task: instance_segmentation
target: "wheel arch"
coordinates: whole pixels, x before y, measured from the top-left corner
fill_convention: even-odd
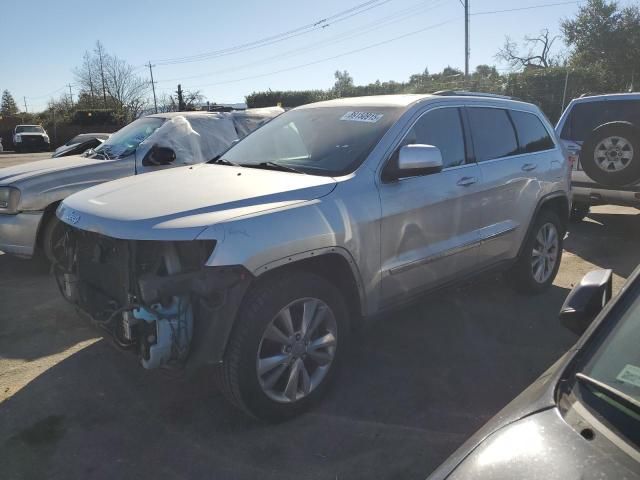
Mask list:
[[[569,221],[570,211],[570,204],[569,199],[564,192],[558,191],[546,195],[540,199],[531,218],[528,228],[518,252],[518,258],[533,228],[537,217],[543,211],[551,211],[557,214],[562,223],[563,230],[562,234],[566,233]]]
[[[259,267],[254,273],[256,281],[261,281],[272,275],[281,274],[289,270],[301,270],[310,272],[322,277],[337,287],[342,292],[350,314],[360,318],[365,310],[365,294],[358,268],[350,253],[346,249],[336,246],[315,249],[287,256]]]

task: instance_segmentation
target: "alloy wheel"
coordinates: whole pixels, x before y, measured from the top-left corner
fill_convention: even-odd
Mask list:
[[[335,357],[337,342],[337,323],[333,312],[325,302],[316,298],[301,298],[287,305],[270,321],[263,333],[257,352],[256,366],[259,383],[263,391],[270,399],[282,403],[296,402],[307,396],[320,385],[328,373]]]
[[[533,249],[531,262],[532,274],[535,281],[541,284],[546,282],[550,277],[554,270],[558,259],[559,247],[559,239],[558,232],[554,224],[550,223],[546,223],[541,226],[536,236]]]

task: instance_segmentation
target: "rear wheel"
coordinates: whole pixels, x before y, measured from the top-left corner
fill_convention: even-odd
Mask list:
[[[348,334],[348,315],[342,295],[328,282],[315,274],[300,272],[290,272],[285,275],[261,282],[249,292],[243,302],[227,350],[221,373],[222,390],[230,401],[250,415],[267,420],[280,420],[301,413],[323,394],[331,381],[345,348]]]
[[[509,273],[513,285],[519,291],[527,293],[539,293],[547,289],[553,282],[560,266],[562,254],[564,229],[557,214],[549,210],[542,210],[538,215],[534,224],[522,248],[519,258]]]
[[[570,217],[570,221],[577,223],[582,221],[590,212],[590,205],[581,203],[574,203],[571,210]]]
[[[596,128],[585,142],[580,155],[580,162],[586,174],[595,181],[604,185],[615,186],[623,186],[637,183],[640,179],[640,131],[632,125],[626,122],[612,122]]]

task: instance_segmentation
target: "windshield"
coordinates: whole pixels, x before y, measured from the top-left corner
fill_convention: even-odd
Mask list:
[[[338,176],[352,172],[362,163],[371,150],[402,112],[401,108],[379,107],[345,107],[332,107],[305,108],[284,113],[251,134],[223,155],[224,160],[245,166],[264,164],[269,162],[292,168],[305,173],[329,176]]]
[[[640,297],[637,297],[631,305],[622,315],[615,328],[608,336],[583,370],[582,373],[619,391],[640,403]]]
[[[17,126],[16,129],[16,133],[43,133],[44,129],[40,126],[32,126],[26,125],[28,126]]]
[[[132,154],[141,142],[145,140],[149,136],[164,123],[165,119],[156,117],[145,117],[136,120],[115,133],[107,140],[93,151],[94,154],[98,154],[110,159],[123,157]]]

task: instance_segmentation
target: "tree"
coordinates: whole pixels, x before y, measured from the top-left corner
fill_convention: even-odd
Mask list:
[[[15,101],[11,93],[7,90],[3,90],[0,106],[0,114],[8,116],[17,114],[19,110]]]
[[[491,66],[484,64],[480,64],[482,65],[477,65],[475,70],[472,75],[487,78],[491,78],[498,77],[499,74],[495,66]]]
[[[595,67],[604,72],[629,79],[640,74],[640,22],[640,9],[637,5],[620,9],[616,2],[608,2],[604,0],[588,0],[587,4],[581,7],[575,18],[564,20],[561,26],[567,45],[572,48],[569,59],[570,66],[587,68]]]
[[[353,88],[354,84],[353,78],[351,77],[349,73],[345,70],[341,72],[338,69],[334,74],[336,81],[334,85],[333,89],[335,93],[338,97],[348,94],[349,90]]]
[[[554,42],[560,37],[551,35],[548,29],[543,29],[537,37],[524,36],[524,41],[522,46],[525,51],[521,52],[517,43],[513,41],[507,36],[503,47],[498,52],[495,57],[499,60],[503,61],[508,64],[511,68],[516,70],[525,69],[534,69],[547,68],[558,65],[558,59],[551,54]]]

